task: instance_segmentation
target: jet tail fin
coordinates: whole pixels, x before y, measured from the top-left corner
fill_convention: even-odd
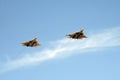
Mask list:
[[[84,30],[82,29],[81,28],[80,33],[83,33]]]

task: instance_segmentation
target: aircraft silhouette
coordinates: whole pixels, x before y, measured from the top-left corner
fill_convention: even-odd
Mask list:
[[[29,47],[35,47],[40,46],[40,45],[37,40],[37,38],[35,38],[31,40],[26,42],[20,43],[24,46]]]
[[[67,38],[79,39],[87,38],[85,34],[83,33],[83,29],[78,32],[72,33],[74,34],[70,34],[66,35],[69,37]]]

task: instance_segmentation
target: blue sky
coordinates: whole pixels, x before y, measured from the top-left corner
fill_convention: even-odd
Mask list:
[[[120,1],[118,0],[60,0],[0,0],[0,37],[1,35],[0,44],[1,44],[0,49],[0,80],[120,80],[120,53],[120,34],[120,5]],[[66,34],[73,33],[81,29],[85,29],[85,33],[88,37],[87,39],[79,40],[74,40],[66,38]],[[34,48],[28,48],[24,47],[19,43],[35,38],[33,37],[37,37],[42,46]]]

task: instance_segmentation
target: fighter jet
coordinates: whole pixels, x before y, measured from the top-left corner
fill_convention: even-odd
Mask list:
[[[26,42],[20,43],[24,46],[31,47],[35,47],[40,46],[40,45],[37,40],[37,38],[35,38],[31,40]]]
[[[87,38],[85,34],[83,33],[83,29],[78,32],[72,33],[74,34],[70,34],[66,35],[69,37],[67,38],[79,39]]]

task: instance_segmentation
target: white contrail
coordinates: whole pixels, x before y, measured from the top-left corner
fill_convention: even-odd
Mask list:
[[[31,65],[42,62],[44,62],[44,61],[56,58],[60,58],[68,56],[71,56],[75,54],[76,53],[83,53],[94,50],[96,48],[100,48],[109,47],[120,46],[120,27],[118,27],[116,28],[108,29],[100,33],[95,34],[88,36],[88,38],[87,39],[79,40],[68,39],[68,38],[63,39],[51,42],[50,47],[45,49],[41,51],[36,52],[31,54],[30,52],[30,54],[26,54],[22,57],[14,60],[11,60],[3,64],[1,64],[0,68],[0,72],[4,72],[15,69],[26,66]]]

